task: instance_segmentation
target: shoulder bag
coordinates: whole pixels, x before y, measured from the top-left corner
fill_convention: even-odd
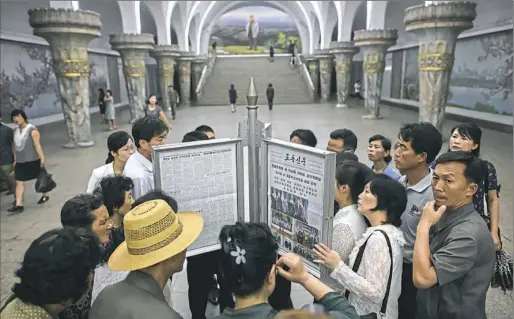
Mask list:
[[[391,263],[390,261],[390,272],[389,276],[385,295],[382,302],[380,313],[380,317],[385,317],[386,315],[387,306],[392,278],[393,266],[393,262],[392,249],[390,241],[387,233],[382,230],[376,230],[383,234],[386,240],[388,246]],[[360,248],[357,255],[355,262],[352,268],[353,272],[357,273],[366,247],[369,239],[374,233],[372,233]],[[361,319],[378,319],[378,315],[375,313],[360,316]],[[346,289],[345,296],[348,299],[350,291]]]

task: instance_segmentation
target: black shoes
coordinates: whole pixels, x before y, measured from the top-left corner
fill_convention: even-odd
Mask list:
[[[10,213],[14,214],[18,213],[22,213],[24,211],[24,207],[22,206],[13,205],[13,207],[7,210]]]
[[[42,196],[38,202],[37,204],[41,204],[45,203],[49,200],[49,196]]]

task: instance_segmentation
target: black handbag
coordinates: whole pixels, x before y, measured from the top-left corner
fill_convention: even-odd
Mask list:
[[[35,184],[35,191],[38,193],[47,193],[54,189],[56,186],[56,182],[52,179],[52,175],[47,172],[45,168],[41,168]]]
[[[387,233],[381,230],[376,230],[383,234],[386,240],[388,246],[391,263],[390,261],[390,272],[389,276],[385,295],[382,302],[380,313],[379,313],[381,317],[385,317],[386,313],[388,300],[389,296],[391,283],[392,280],[393,264],[392,247]],[[369,239],[373,234],[371,234],[360,248],[357,255],[355,262],[352,268],[353,272],[357,273],[366,247]],[[378,316],[375,312],[370,314],[360,316],[361,319],[378,319]],[[348,299],[350,291],[346,289],[345,296]]]

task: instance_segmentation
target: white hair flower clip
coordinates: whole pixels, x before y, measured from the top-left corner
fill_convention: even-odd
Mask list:
[[[236,245],[236,249],[235,251],[231,251],[231,256],[236,257],[236,264],[238,265],[242,263],[243,264],[247,263],[246,262],[245,253],[246,253],[245,249],[240,249],[240,247]]]
[[[230,243],[232,241],[231,237],[227,237],[227,243]]]

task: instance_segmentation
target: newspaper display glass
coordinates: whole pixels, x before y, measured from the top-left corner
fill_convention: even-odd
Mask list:
[[[177,144],[168,147],[164,146],[155,150],[154,165],[158,166],[154,169],[156,188],[162,190],[178,201],[179,211],[197,211],[203,216],[204,222],[203,230],[199,237],[188,249],[187,257],[219,249],[218,237],[221,229],[224,225],[233,224],[241,218],[238,216],[240,200],[239,192],[240,184],[237,177],[239,171],[238,162],[238,155],[241,144],[240,140],[232,143],[220,143],[224,140],[206,142]]]
[[[302,257],[313,274],[320,276],[320,266],[313,262],[316,258],[313,249],[314,245],[323,241],[323,233],[326,216],[325,201],[325,191],[324,187],[326,162],[324,157],[299,149],[286,148],[282,146],[270,144],[267,149],[268,167],[267,175],[268,217],[268,223],[277,239],[281,252],[292,252]]]

